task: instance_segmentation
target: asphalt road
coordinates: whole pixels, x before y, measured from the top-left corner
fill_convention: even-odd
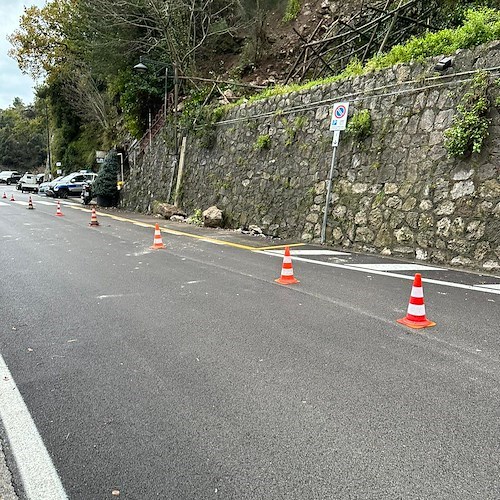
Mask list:
[[[271,249],[258,253],[250,248],[280,245],[279,241],[161,222],[166,250],[151,250],[154,219],[139,215],[98,211],[100,226],[91,229],[89,210],[63,203],[63,217],[56,217],[54,200],[34,196],[35,211],[25,209],[28,196],[0,186],[0,194],[14,192],[21,204],[0,199],[0,352],[40,435],[69,499],[117,498],[132,499],[500,499],[500,278],[440,269],[422,270],[428,318],[438,323],[433,329],[411,330],[395,322],[406,314],[414,269],[397,270],[401,262],[349,253],[317,255],[317,247],[295,247],[294,270],[300,284],[286,287],[273,282],[280,275],[281,257]],[[19,459],[15,449],[6,456],[9,464]],[[23,473],[15,473],[14,480],[21,487]]]

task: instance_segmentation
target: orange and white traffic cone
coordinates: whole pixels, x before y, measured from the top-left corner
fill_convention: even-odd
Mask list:
[[[158,222],[155,225],[154,242],[150,249],[162,249],[166,248],[162,241],[161,233]]]
[[[423,291],[421,273],[416,273],[415,275],[412,289],[406,317],[397,320],[397,322],[409,327],[412,328],[418,329],[435,326],[437,324],[429,320],[426,317]]]
[[[4,192],[2,197],[3,199],[7,199],[7,197],[6,192]]]
[[[291,258],[289,246],[285,246],[284,257],[282,265],[281,277],[275,280],[278,283],[286,285],[299,283],[299,281],[294,277],[293,272],[292,260]]]
[[[13,192],[11,195],[10,201],[15,201]]]
[[[32,197],[30,196],[29,198],[28,205],[27,209],[32,209],[30,210],[34,209],[33,203],[32,201]]]
[[[98,222],[95,208],[92,208],[91,220],[89,224],[89,226],[99,226],[99,222]]]
[[[62,216],[64,215],[61,210],[61,206],[59,201],[57,201],[56,217],[57,216]]]

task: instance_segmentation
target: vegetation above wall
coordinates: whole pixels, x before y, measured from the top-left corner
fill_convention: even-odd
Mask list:
[[[326,72],[326,78],[301,85],[275,86],[256,96],[236,85],[211,82],[206,90],[197,78],[222,79],[242,83],[256,78],[269,84],[275,81],[284,81],[283,75],[297,57],[307,29],[313,30],[318,16],[331,23],[348,17],[359,10],[360,1],[312,0],[306,3],[299,0],[229,0],[144,0],[116,2],[112,0],[50,0],[42,7],[28,7],[21,19],[20,26],[11,36],[12,54],[24,72],[44,77],[44,85],[38,95],[49,112],[53,160],[75,168],[92,166],[96,149],[108,149],[132,136],[139,139],[164,103],[165,90],[172,100],[166,100],[171,113],[173,109],[174,67],[180,73],[179,87],[182,115],[180,122],[181,127],[209,124],[205,131],[210,145],[210,129],[221,116],[223,111],[214,116],[202,109],[215,100],[233,104],[242,94],[250,101],[359,75],[396,64],[447,53],[499,37],[499,11],[477,7],[497,4],[495,0],[454,0],[432,1],[419,12],[431,9],[430,19],[434,28],[448,27],[442,31],[428,34],[392,48],[385,54],[375,56],[364,63],[354,60],[340,73],[337,69]],[[135,74],[132,69],[141,55],[147,55],[147,74]],[[464,12],[472,4],[477,10]]]
[[[308,89],[318,85],[332,83],[340,80],[362,75],[375,71],[391,67],[397,64],[421,61],[429,57],[452,54],[459,49],[465,49],[495,40],[500,39],[500,11],[489,8],[481,8],[476,10],[470,9],[466,11],[463,25],[455,29],[447,29],[434,33],[428,33],[420,37],[416,37],[404,44],[395,46],[387,54],[376,55],[363,65],[356,59],[352,60],[345,70],[338,74],[319,80],[311,81],[301,85],[293,84],[285,86],[276,86],[254,95],[249,98],[244,98],[234,104],[237,105],[291,92]]]

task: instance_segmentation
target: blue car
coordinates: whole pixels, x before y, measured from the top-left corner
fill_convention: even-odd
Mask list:
[[[59,181],[47,191],[47,194],[52,195],[57,198],[66,198],[69,196],[80,196],[83,188],[84,183],[93,181],[97,177],[97,173],[86,172],[75,172],[68,175]]]

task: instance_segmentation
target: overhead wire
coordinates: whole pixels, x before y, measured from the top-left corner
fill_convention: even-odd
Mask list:
[[[375,98],[385,98],[407,94],[422,92],[428,90],[440,88],[453,84],[455,86],[465,83],[473,78],[466,78],[455,81],[455,78],[467,75],[474,75],[478,70],[471,70],[450,74],[426,77],[382,86],[367,90],[362,90],[345,94],[337,95],[330,98],[290,107],[286,109],[280,109],[279,116],[300,112],[312,111],[339,101],[360,102]],[[277,115],[276,110],[219,121],[214,125],[218,126],[227,125],[275,116]],[[419,84],[422,80],[429,81],[447,80],[435,84],[396,90],[392,92],[387,92],[377,93],[391,88]],[[480,69],[490,73],[494,76],[500,76],[500,66],[494,66],[496,67],[484,68]],[[270,97],[286,96],[290,93]]]

